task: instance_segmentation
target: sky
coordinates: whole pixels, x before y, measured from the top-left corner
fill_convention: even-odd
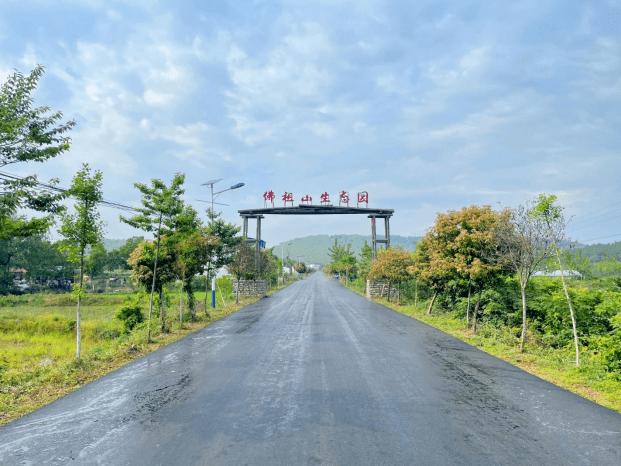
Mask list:
[[[71,149],[50,162],[8,165],[4,171],[23,176],[36,173],[43,182],[57,176],[66,188],[83,162],[102,172],[105,199],[137,207],[141,198],[133,183],[159,178],[169,184],[177,171],[186,174],[184,199],[204,215],[211,192],[201,183],[219,178],[215,191],[243,182],[246,186],[218,195],[224,220],[241,225],[238,209],[263,208],[263,193],[273,189],[278,207],[284,192],[292,192],[295,205],[308,193],[316,204],[324,191],[335,204],[342,190],[355,202],[357,192],[368,191],[369,207],[395,209],[390,226],[392,235],[419,236],[434,223],[437,213],[473,205],[516,207],[541,193],[556,194],[570,223],[567,232],[572,239],[589,244],[621,241],[621,35],[621,1],[371,1],[224,1],[4,0],[0,22],[0,83],[17,71],[27,74],[39,63],[46,69],[33,96],[35,106],[46,105],[75,121]],[[319,234],[371,234],[370,220],[365,216],[271,216],[262,221],[262,237],[269,247],[293,238]],[[118,221],[121,211],[101,206],[108,239],[145,234]]]

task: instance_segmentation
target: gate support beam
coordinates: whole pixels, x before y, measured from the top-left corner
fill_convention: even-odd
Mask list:
[[[372,259],[376,259],[377,255],[377,243],[384,243],[387,250],[390,248],[390,242],[389,215],[383,216],[385,215],[379,216],[371,215],[367,218],[371,218],[372,222]],[[376,218],[384,218],[385,234],[385,239],[377,239],[376,228]]]

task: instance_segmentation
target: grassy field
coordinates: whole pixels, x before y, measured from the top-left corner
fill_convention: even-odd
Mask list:
[[[236,305],[232,296],[225,296],[226,306],[218,293],[215,309],[211,309],[209,302],[206,314],[202,304],[205,292],[195,294],[199,304],[196,321],[179,323],[179,296],[172,293],[166,312],[167,321],[170,327],[170,333],[161,333],[160,318],[153,318],[151,323],[152,341],[148,343],[146,321],[128,334],[123,332],[123,324],[113,316],[130,296],[117,294],[101,294],[87,295],[83,302],[82,317],[82,358],[76,359],[76,332],[75,328],[76,302],[69,294],[55,295],[33,295],[0,297],[0,426],[10,422],[140,357],[181,338],[254,302],[260,298],[240,298],[240,303]],[[268,295],[283,288],[282,284],[279,288],[268,290]],[[143,314],[148,314],[148,300]]]
[[[561,349],[550,348],[537,333],[529,334],[529,340],[524,353],[519,352],[519,331],[515,332],[508,328],[500,329],[483,323],[479,324],[477,334],[468,329],[464,320],[456,319],[452,313],[435,309],[431,315],[426,314],[428,302],[420,302],[416,308],[413,304],[399,305],[394,302],[389,302],[384,298],[374,298],[375,301],[396,311],[426,323],[467,343],[545,380],[608,408],[621,413],[621,382],[612,374],[608,373],[600,362],[588,350],[581,353],[581,363],[579,367],[575,367],[575,354],[572,347]],[[347,287],[360,295],[365,296],[364,291],[351,284]]]

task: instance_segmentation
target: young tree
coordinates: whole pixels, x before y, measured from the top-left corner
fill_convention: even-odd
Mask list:
[[[574,338],[576,361],[576,366],[579,366],[579,346],[577,332],[577,326],[574,312],[570,296],[565,281],[563,267],[560,257],[560,250],[557,244],[568,241],[565,235],[565,229],[566,225],[562,211],[562,207],[554,204],[558,198],[554,195],[548,196],[544,194],[539,194],[538,202],[535,206],[531,215],[533,219],[537,218],[542,219],[547,227],[547,232],[552,243],[551,247],[555,255],[559,268],[563,287],[569,307],[572,323]]]
[[[376,259],[373,263],[369,275],[370,279],[375,280],[385,280],[389,282],[388,298],[390,301],[390,288],[395,285],[398,287],[399,299],[400,300],[401,283],[411,278],[411,274],[408,272],[408,268],[414,266],[414,262],[411,253],[401,248],[397,247],[379,251]]]
[[[368,245],[366,239],[359,255],[360,257],[357,262],[357,268],[361,276],[366,279],[371,269],[372,263],[372,248]]]
[[[434,226],[428,229],[425,236],[421,239],[417,246],[414,256],[414,264],[407,269],[410,274],[415,276],[435,291],[428,307],[427,313],[431,314],[432,309],[436,299],[440,291],[445,288],[448,282],[456,278],[455,267],[451,262],[450,258],[445,255],[446,248],[443,244],[444,240]],[[438,214],[439,217],[444,214]]]
[[[156,248],[150,297],[148,341],[151,341],[150,325],[153,308],[153,296],[155,291],[161,235],[172,235],[176,228],[175,219],[183,212],[183,202],[180,197],[185,191],[182,187],[186,175],[177,173],[173,179],[169,188],[163,181],[156,179],[151,179],[151,187],[141,183],[133,184],[141,193],[143,207],[134,209],[140,213],[130,218],[120,217],[121,221],[141,230],[151,232],[156,232]],[[166,332],[164,312],[162,313],[162,330]]]
[[[107,264],[107,253],[103,244],[100,242],[92,246],[90,254],[86,261],[86,270],[88,270],[91,280],[92,289],[94,289],[94,278],[102,275]]]
[[[77,201],[74,205],[75,214],[65,213],[61,214],[62,224],[59,233],[68,241],[63,248],[68,254],[69,261],[79,265],[79,280],[76,288],[77,296],[77,348],[76,357],[80,359],[81,341],[81,305],[83,286],[85,250],[88,246],[92,246],[102,241],[104,224],[101,220],[96,206],[104,197],[101,189],[102,181],[102,173],[97,170],[93,176],[87,163],[82,168],[74,178],[71,187],[67,193]]]
[[[527,334],[527,321],[526,288],[532,275],[554,252],[553,246],[554,242],[550,236],[546,222],[541,216],[535,216],[537,200],[527,201],[524,206],[520,205],[516,209],[504,211],[493,230],[493,247],[490,251],[490,259],[500,265],[505,266],[517,274],[520,282],[522,301],[522,329],[520,351],[523,352]]]
[[[228,272],[236,277],[237,283],[236,303],[239,303],[239,280],[242,278],[247,278],[253,275],[255,271],[255,251],[245,241],[237,245],[235,249],[235,253],[232,259],[225,267]]]
[[[175,255],[170,251],[167,237],[161,236],[161,243],[159,248],[151,241],[143,241],[130,255],[128,262],[132,270],[132,275],[137,282],[144,287],[147,291],[151,290],[152,293],[157,292],[160,299],[160,307],[162,322],[162,332],[166,332],[165,303],[163,286],[167,283],[174,281],[177,275],[176,260]],[[157,265],[157,274],[154,273],[155,269],[156,255],[158,260]],[[151,308],[153,301],[151,296]],[[150,337],[150,329],[148,332]]]
[[[476,333],[477,319],[483,289],[496,281],[502,274],[502,266],[490,258],[490,251],[494,249],[492,231],[500,217],[500,213],[492,211],[490,206],[473,206],[463,208],[459,211],[449,211],[444,214],[439,214],[434,227],[438,235],[439,240],[436,244],[441,248],[440,253],[447,259],[447,264],[453,267],[452,273],[463,280],[468,281],[470,294],[470,286],[474,285],[477,292],[477,299],[473,313],[472,328]]]
[[[58,124],[62,117],[62,112],[57,112],[51,115],[44,115],[50,111],[49,107],[32,108],[33,99],[31,95],[43,73],[43,67],[39,64],[27,77],[18,72],[12,76],[0,87],[0,168],[10,164],[25,162],[43,162],[69,150],[70,137],[62,136],[76,125],[72,120],[64,124]],[[52,194],[48,191],[42,192],[36,188],[38,184],[36,175],[22,178],[3,173],[0,185],[0,239],[5,240],[17,237],[25,237],[46,233],[53,222],[53,215],[59,213],[62,208],[60,201],[66,196],[62,193]],[[17,220],[12,218],[20,208],[27,208],[50,215],[28,220],[22,218]],[[58,180],[50,180],[50,185],[58,184]]]
[[[236,236],[242,228],[231,223],[226,223],[219,215],[210,209],[207,212],[209,220],[208,225],[202,231],[204,236],[208,238],[213,237],[217,238],[219,242],[214,248],[208,260],[204,306],[207,310],[207,296],[209,295],[210,279],[214,275],[233,260],[237,246],[243,241],[242,237]]]

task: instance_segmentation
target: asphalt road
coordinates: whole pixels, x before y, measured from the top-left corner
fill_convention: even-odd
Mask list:
[[[621,465],[621,415],[554,386],[424,324],[362,298],[318,273],[171,345],[150,354],[0,429],[0,464],[5,465],[338,465]]]

